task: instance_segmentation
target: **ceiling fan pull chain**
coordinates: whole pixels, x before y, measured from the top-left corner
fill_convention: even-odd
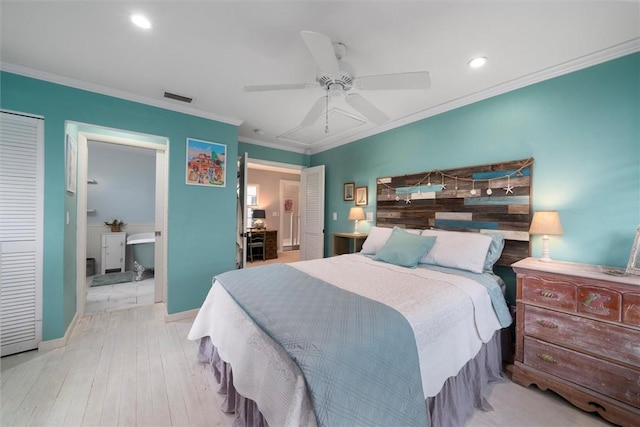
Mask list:
[[[328,120],[328,116],[329,98],[329,93],[327,90],[326,99],[325,118],[325,132],[327,135],[329,131]]]

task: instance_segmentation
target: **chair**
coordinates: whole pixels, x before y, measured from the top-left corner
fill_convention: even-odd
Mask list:
[[[254,262],[254,257],[261,258],[264,262],[265,258],[265,246],[266,230],[257,230],[251,229],[247,234],[247,252],[250,262]]]

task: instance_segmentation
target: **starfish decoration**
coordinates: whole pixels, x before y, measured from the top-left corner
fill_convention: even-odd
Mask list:
[[[410,204],[412,203],[409,197],[409,196],[408,194],[405,200],[405,204]]]
[[[503,188],[505,190],[505,194],[509,194],[509,193],[513,194],[513,188],[510,184],[510,177],[508,174],[507,179],[507,187]]]
[[[444,180],[444,175],[442,175],[442,179],[441,190],[442,191],[446,190],[446,184]]]

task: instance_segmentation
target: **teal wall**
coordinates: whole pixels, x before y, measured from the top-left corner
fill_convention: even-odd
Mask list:
[[[246,152],[250,159],[257,159],[275,162],[284,163],[308,167],[310,163],[310,156],[306,154],[297,153],[289,151],[275,149],[240,141],[238,144],[238,153],[241,155]]]
[[[365,210],[375,213],[376,195],[376,178],[380,177],[527,158],[535,158],[533,181],[533,210],[554,209],[559,211],[565,235],[550,237],[550,257],[559,260],[616,266],[626,266],[636,228],[640,223],[640,53],[628,56],[504,94],[320,153],[311,156],[312,165],[326,164],[326,215],[325,254],[331,250],[329,237],[332,232],[352,230],[354,224],[346,219],[353,202],[342,201],[343,182],[355,182],[356,186],[368,185],[369,203]],[[533,236],[532,256],[539,257],[541,253],[541,238]],[[331,220],[331,212],[338,212],[338,221]]]
[[[0,76],[1,108],[43,116],[45,120],[45,169],[43,297],[43,339],[48,340],[62,337],[73,318],[76,306],[76,196],[65,192],[64,141],[66,120],[145,134],[158,135],[169,140],[168,254],[167,273],[168,294],[167,307],[168,314],[198,308],[209,290],[213,275],[234,268],[235,246],[236,164],[233,160],[228,163],[226,188],[206,188],[185,185],[185,145],[187,137],[195,138],[227,144],[227,159],[235,159],[237,155],[237,130],[236,126],[145,105],[4,72]],[[78,125],[68,125],[67,132],[77,135]],[[65,214],[69,210],[71,223],[65,226]]]

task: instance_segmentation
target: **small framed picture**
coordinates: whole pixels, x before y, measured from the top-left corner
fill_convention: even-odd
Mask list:
[[[626,274],[636,275],[640,275],[640,226],[638,226],[635,237],[630,254],[628,262],[626,269]]]
[[[356,206],[365,206],[368,204],[367,197],[368,196],[367,191],[367,187],[365,186],[361,186],[363,187],[357,187],[356,190],[355,202]]]
[[[355,185],[352,181],[348,183],[344,183],[343,190],[343,200],[346,201],[353,201],[354,199],[354,193]]]

